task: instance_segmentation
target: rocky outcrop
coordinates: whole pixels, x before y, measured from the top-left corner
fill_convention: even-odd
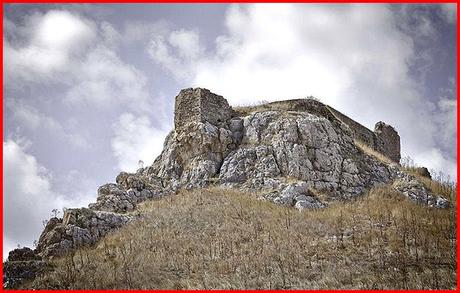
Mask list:
[[[431,175],[427,168],[425,167],[416,167],[413,169],[413,173],[414,172],[419,175],[423,177],[425,177],[429,179],[432,179]]]
[[[284,183],[287,178],[305,183],[309,188],[313,188],[337,198],[349,198],[360,194],[368,187],[380,182],[387,182],[390,178],[390,174],[385,165],[363,153],[355,146],[349,130],[343,124],[307,113],[291,112],[268,111],[249,115],[243,118],[244,136],[242,143],[237,150],[231,153],[224,159],[219,176],[220,183],[235,187],[240,185],[253,189],[279,189],[280,184]]]
[[[398,134],[393,127],[382,122],[377,123],[374,132],[336,110],[313,99],[301,99],[276,102],[252,108],[245,112],[237,111],[231,108],[223,97],[201,88],[181,90],[176,98],[175,111],[175,128],[166,138],[163,151],[151,166],[139,169],[136,173],[121,172],[114,183],[105,184],[98,189],[97,201],[86,209],[74,209],[66,211],[62,220],[52,218],[40,237],[37,251],[41,256],[60,255],[78,246],[93,244],[102,236],[133,219],[127,213],[133,211],[138,203],[150,199],[155,199],[180,190],[216,185],[253,190],[264,194],[262,198],[301,209],[326,207],[329,201],[357,197],[374,186],[394,181],[393,187],[415,201],[435,207],[445,207],[447,201],[429,193],[417,179],[398,170],[396,163],[391,166],[364,152],[354,144],[354,140],[358,139],[397,162],[400,157],[400,143]]]
[[[35,277],[49,269],[50,269],[50,265],[46,262],[30,248],[25,247],[23,248],[18,248],[11,251],[8,256],[7,261],[3,263],[3,287],[6,289],[15,289],[21,284],[26,281],[35,279]]]
[[[112,212],[96,211],[84,208],[78,209],[70,209],[66,210],[62,219],[52,218],[47,224],[39,239],[36,254],[42,257],[57,256],[62,255],[75,248],[94,244],[99,238],[120,227],[132,220],[134,216],[117,214]]]
[[[278,204],[292,206],[300,210],[307,209],[316,209],[323,208],[327,206],[326,204],[320,201],[317,194],[315,194],[305,182],[302,182],[294,184],[285,184],[281,187],[280,192],[272,192],[262,195],[260,199],[272,201]]]
[[[398,191],[405,195],[410,199],[418,203],[426,205],[430,207],[441,208],[448,208],[449,204],[448,200],[440,196],[434,194],[430,191],[414,176],[410,174],[397,170],[395,170],[396,178],[393,182],[392,186]]]
[[[144,201],[148,199],[159,198],[164,190],[160,181],[155,181],[149,178],[145,178],[136,174],[130,174],[122,171],[116,178],[116,183],[109,183],[99,187],[97,194],[98,194],[96,203],[90,204],[88,208],[98,211],[106,211],[110,212],[123,213],[131,211],[135,209],[137,203]],[[144,169],[139,169],[140,174]]]
[[[431,207],[444,208],[449,205],[447,200],[431,193],[416,177],[402,172],[398,164],[400,157],[400,143],[399,136],[393,127],[382,122],[377,123],[373,132],[334,109],[313,99],[304,99],[276,102],[237,111],[231,108],[223,97],[204,89],[183,89],[176,98],[174,128],[166,138],[162,152],[151,166],[139,169],[134,173],[121,172],[113,183],[102,185],[97,192],[97,200],[87,208],[66,210],[62,219],[54,218],[50,219],[40,237],[37,248],[32,254],[38,258],[62,255],[75,248],[96,243],[99,238],[131,221],[135,216],[131,213],[140,202],[150,199],[157,199],[182,189],[200,188],[210,185],[218,185],[255,191],[261,194],[260,198],[296,208],[300,210],[324,208],[332,201],[357,197],[376,185],[390,183],[398,191],[417,202]],[[385,163],[355,145],[355,140],[359,140],[394,161],[394,165]],[[21,255],[28,255],[29,251],[22,251],[10,256],[20,262]]]

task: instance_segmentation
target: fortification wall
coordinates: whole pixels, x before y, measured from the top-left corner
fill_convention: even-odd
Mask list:
[[[345,115],[340,112],[329,106],[327,106],[327,107],[335,117],[341,121],[345,124],[348,125],[353,132],[355,137],[354,138],[359,140],[366,144],[367,145],[373,148],[375,148],[375,134],[370,130],[364,126]]]
[[[288,100],[272,102],[268,104],[269,108],[273,110],[296,111],[304,111],[315,115],[324,117],[331,121],[337,118],[333,115],[332,115],[327,106],[320,102],[316,100],[312,99],[297,99],[293,100]]]
[[[181,90],[179,94],[175,99],[175,110],[174,117],[175,129],[179,129],[184,125],[190,122],[208,122],[214,125],[219,125],[235,115],[233,110],[229,105],[226,99],[221,96],[215,94],[206,89],[198,88],[190,88]]]
[[[380,121],[376,123],[374,132],[340,112],[329,106],[327,106],[328,108],[335,117],[350,127],[354,134],[354,138],[359,140],[375,150],[381,153],[392,160],[398,163],[401,159],[400,150],[400,138],[396,130],[392,126]]]
[[[401,158],[400,149],[400,137],[397,132],[392,126],[380,121],[380,122],[376,123],[375,127],[374,132],[376,136],[375,149],[385,155],[389,158],[396,162],[399,162]]]
[[[198,97],[200,96],[199,91],[191,89],[182,89],[178,95],[175,99],[175,106],[174,119],[175,129],[179,129],[180,127],[192,121],[201,121],[200,99]]]
[[[316,115],[324,117],[331,121],[338,120],[347,125],[351,130],[355,139],[359,140],[375,150],[381,153],[394,161],[399,163],[400,157],[400,137],[393,127],[382,122],[378,122],[375,126],[375,130],[372,131],[359,123],[333,108],[313,99],[298,99],[273,102],[263,105],[263,109],[270,110],[299,111],[304,111]],[[188,88],[181,91],[175,101],[175,115],[174,119],[176,131],[189,122],[208,122],[214,125],[225,125],[225,122],[237,114],[228,103],[226,99],[221,96],[210,92],[209,90],[200,88]]]

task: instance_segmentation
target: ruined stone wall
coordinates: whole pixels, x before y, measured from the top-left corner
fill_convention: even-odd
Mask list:
[[[400,157],[400,139],[398,134],[394,128],[382,122],[376,124],[374,132],[333,108],[313,99],[299,99],[293,100],[278,101],[263,105],[263,109],[271,110],[292,111],[304,111],[316,115],[324,117],[331,121],[338,120],[347,125],[351,130],[355,139],[359,140],[375,150],[381,153],[394,161],[399,163]],[[225,125],[225,122],[235,116],[235,112],[228,103],[226,99],[221,96],[215,94],[206,89],[198,88],[189,88],[181,91],[175,101],[175,115],[174,119],[176,131],[189,122],[208,122],[216,126]]]
[[[327,106],[328,108],[335,117],[350,127],[354,134],[354,138],[359,140],[375,150],[381,153],[395,162],[399,163],[401,157],[400,152],[400,138],[397,132],[393,127],[382,122],[376,123],[374,131],[372,131],[345,115],[331,107]]]
[[[175,129],[178,129],[182,126],[189,122],[194,121],[201,121],[200,100],[200,91],[192,89],[182,89],[178,95],[175,99],[175,106],[174,119]]]
[[[212,93],[209,90],[203,89],[201,91],[201,110],[202,116],[201,118],[203,122],[207,121],[212,124],[218,126],[235,116],[234,111],[225,98],[219,95]]]
[[[327,106],[328,108],[335,117],[351,128],[355,137],[354,138],[359,140],[371,147],[374,148],[375,142],[375,135],[372,131],[345,115],[340,112],[329,106]]]
[[[401,158],[400,151],[400,137],[395,129],[390,125],[384,124],[386,123],[380,121],[380,122],[376,123],[375,127],[374,132],[376,136],[375,146],[376,150],[387,156],[389,158],[396,162],[399,162]]]
[[[224,97],[211,93],[209,90],[200,88],[188,88],[181,91],[175,99],[175,113],[174,118],[175,128],[178,129],[190,122],[208,122],[214,125],[218,125],[224,122],[234,116],[234,112]]]
[[[294,100],[289,100],[272,102],[268,104],[270,109],[274,110],[295,111],[304,111],[310,113],[314,115],[321,116],[331,121],[337,119],[329,110],[326,105],[316,100],[312,99],[296,99]]]

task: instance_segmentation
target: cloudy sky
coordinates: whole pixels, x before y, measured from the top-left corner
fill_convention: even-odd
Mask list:
[[[306,4],[284,5],[178,5],[155,4],[121,5],[15,5],[4,5],[3,47],[4,51],[4,131],[3,135],[4,173],[4,252],[18,245],[30,245],[39,236],[43,220],[49,218],[54,208],[83,206],[95,201],[97,187],[113,180],[121,170],[134,171],[140,159],[149,165],[161,150],[165,135],[172,129],[174,97],[182,88],[199,86],[207,88],[226,97],[232,105],[244,105],[266,101],[314,96],[372,129],[376,121],[382,120],[395,126],[401,136],[403,157],[409,155],[419,164],[456,177],[456,79],[456,26],[457,22],[456,5],[320,5]]]

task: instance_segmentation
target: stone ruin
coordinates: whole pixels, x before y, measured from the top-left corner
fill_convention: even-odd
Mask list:
[[[380,121],[375,124],[374,132],[364,126],[338,111],[328,105],[327,107],[336,118],[348,126],[352,130],[354,138],[364,143],[368,146],[395,162],[399,163],[401,158],[400,149],[400,137],[397,131],[392,126]]]
[[[445,208],[449,206],[448,200],[431,192],[414,175],[407,173],[398,166],[400,158],[400,137],[393,127],[379,121],[372,131],[338,111],[313,99],[300,99],[275,102],[256,106],[233,109],[223,97],[201,88],[181,90],[175,101],[174,128],[166,138],[162,152],[150,166],[140,168],[134,173],[121,172],[116,178],[116,182],[103,185],[97,190],[97,200],[86,208],[67,209],[62,219],[52,218],[46,225],[35,250],[25,249],[12,251],[5,266],[4,277],[8,288],[12,288],[48,269],[47,259],[64,255],[79,247],[94,245],[102,237],[132,221],[141,218],[140,214],[132,213],[141,202],[171,195],[185,189],[206,187],[211,185],[253,191],[259,194],[259,198],[299,209],[310,209],[325,208],[330,201],[349,199],[362,194],[371,188],[383,184],[390,184],[394,190],[416,202],[430,207]],[[389,158],[396,163],[384,162],[356,147],[356,139]],[[422,169],[420,173],[428,177],[429,173]]]
[[[400,149],[400,138],[397,131],[392,126],[380,121],[376,123],[374,132],[333,108],[313,99],[294,99],[269,103],[270,109],[276,110],[281,109],[288,111],[302,111],[324,117],[330,120],[336,119],[349,127],[352,132],[354,138],[360,141],[398,164],[401,158]],[[237,115],[237,114],[223,97],[210,92],[209,90],[201,88],[189,88],[181,91],[175,100],[175,113],[174,118],[175,128],[178,129],[190,122],[208,122],[213,125],[219,125]]]
[[[181,91],[175,100],[175,111],[174,120],[175,128],[178,129],[184,125],[192,121],[199,122],[208,122],[215,126],[223,123],[233,117],[235,113],[228,103],[226,99],[221,96],[215,94],[206,89],[198,88],[194,89],[190,88]]]

